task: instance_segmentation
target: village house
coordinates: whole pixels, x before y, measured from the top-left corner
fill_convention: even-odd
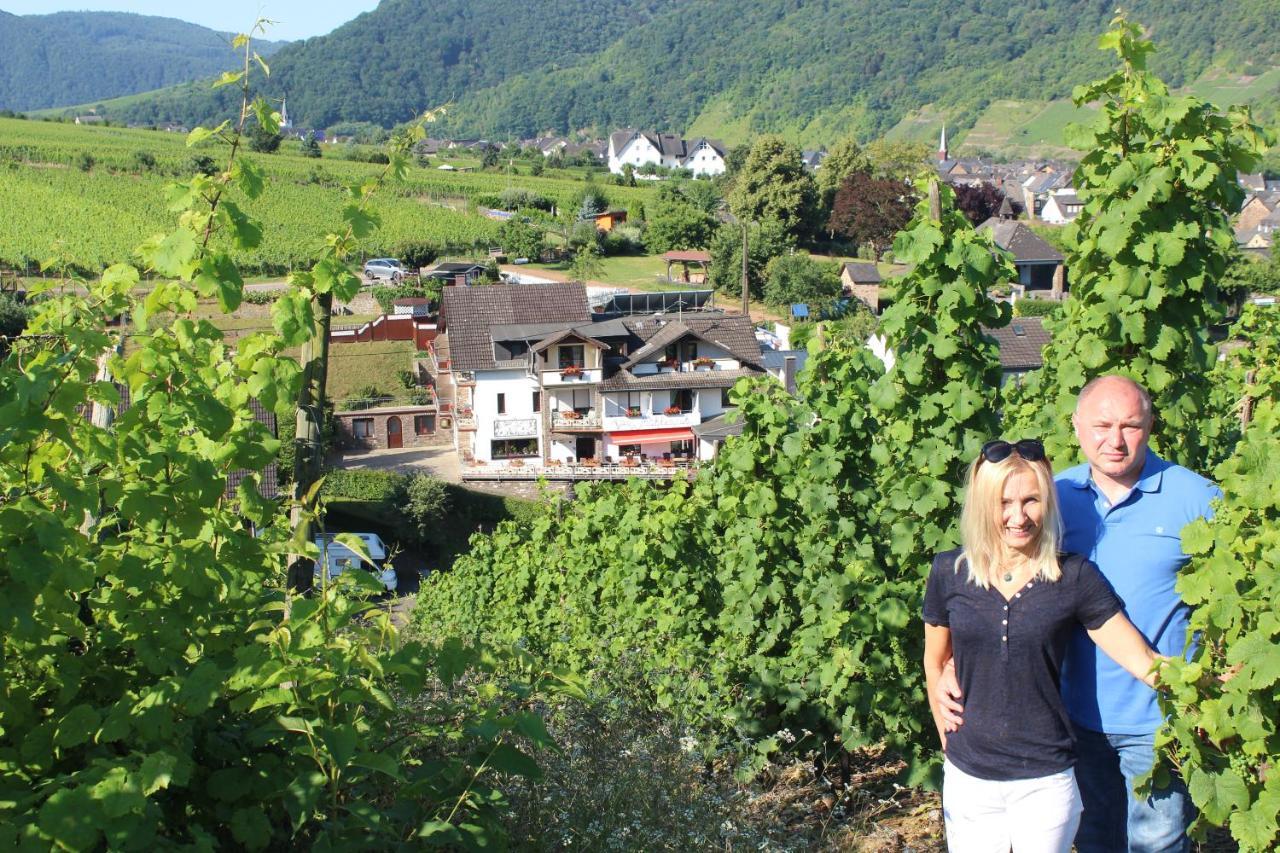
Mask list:
[[[865,262],[849,262],[842,265],[841,276],[844,295],[860,300],[875,314],[880,314],[880,293],[883,280],[875,263]]]
[[[730,409],[729,390],[740,378],[771,375],[750,318],[708,310],[658,314],[592,313],[582,284],[546,283],[445,290],[440,320],[451,356],[456,392],[455,444],[464,461],[464,475],[482,476],[500,469],[506,477],[531,469],[553,476],[574,467],[615,468],[624,475],[672,475],[673,469],[711,457],[723,438],[713,429],[701,437],[695,430]],[[781,358],[775,376],[797,367]]]
[[[627,165],[637,170],[646,165],[650,165],[673,169],[687,168],[696,176],[711,176],[723,174],[725,170],[725,149],[722,143],[705,137],[689,142],[674,134],[623,129],[611,134],[608,143],[607,159],[610,172],[621,175]]]
[[[1071,173],[1067,171],[1047,170],[1035,173],[1022,182],[1023,204],[1029,218],[1034,219],[1040,216],[1045,205],[1051,195],[1055,190],[1066,188],[1071,182]]]
[[[998,343],[1001,374],[1001,386],[1008,382],[1021,383],[1025,374],[1043,366],[1043,350],[1051,341],[1051,337],[1044,327],[1041,319],[1037,317],[1014,317],[1008,325],[1000,328],[983,328],[984,332]]]
[[[1023,223],[1012,218],[1004,205],[1000,216],[990,218],[977,227],[979,231],[990,231],[994,244],[1012,254],[1018,277],[1017,284],[1025,288],[1025,295],[1039,298],[1062,299],[1066,291],[1064,256]]]
[[[333,415],[343,448],[359,450],[390,449],[443,444],[448,439],[437,433],[437,407],[434,401],[420,405],[408,405],[401,403],[390,403],[359,410],[335,411]]]
[[[486,265],[476,262],[466,261],[462,262],[439,262],[421,272],[421,279],[438,279],[447,285],[470,286],[476,283],[484,274]]]
[[[1073,188],[1064,188],[1053,191],[1045,200],[1039,216],[1046,224],[1064,225],[1074,220],[1080,213],[1084,205]]]

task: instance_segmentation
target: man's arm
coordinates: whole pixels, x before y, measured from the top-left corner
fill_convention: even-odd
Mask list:
[[[930,686],[930,696],[931,704],[936,707],[947,732],[957,731],[963,723],[962,691],[959,686],[953,658],[948,654],[936,683]]]
[[[954,668],[951,661],[952,656],[951,633],[948,627],[925,624],[925,650],[923,663],[926,677],[927,693],[931,712],[939,734],[942,750],[946,750],[947,732],[955,730],[958,726],[949,724],[938,699],[940,688],[940,684],[949,671],[950,679],[954,682]]]

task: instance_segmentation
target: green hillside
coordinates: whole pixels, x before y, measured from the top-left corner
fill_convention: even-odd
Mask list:
[[[110,12],[66,12],[44,15],[15,16],[0,10],[0,108],[21,111],[84,103],[152,90],[220,73],[227,65],[229,36],[200,26],[169,18]],[[284,43],[267,41],[259,45],[259,52],[269,56]]]
[[[707,0],[697,3],[656,0],[604,5],[578,0],[550,0],[536,5],[505,0],[443,0],[428,7],[410,0],[384,0],[378,8],[325,36],[284,47],[275,58],[267,95],[288,98],[291,115],[300,124],[320,127],[358,119],[390,126],[433,104],[455,104],[440,132],[460,136],[512,137],[589,128],[601,133],[622,126],[657,127],[736,140],[776,130],[806,145],[828,143],[850,131],[869,137],[883,135],[914,115],[921,133],[933,114],[955,129],[994,133],[980,124],[1004,100],[1051,102],[1067,97],[1074,85],[1105,74],[1110,59],[1094,47],[1115,9],[1112,0],[1045,0],[1012,6],[997,0],[883,2],[876,0]],[[1135,0],[1125,8],[1148,28],[1160,48],[1151,65],[1176,87],[1198,80],[1216,94],[1233,96],[1258,87],[1228,82],[1246,73],[1264,81],[1277,61],[1280,0],[1208,0],[1194,5]],[[110,108],[121,119],[144,122],[174,120],[189,124],[219,118],[230,109],[229,93],[166,92]]]

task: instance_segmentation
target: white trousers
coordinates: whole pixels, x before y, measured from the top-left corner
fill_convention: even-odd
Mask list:
[[[1048,776],[1025,780],[991,781],[973,777],[946,760],[944,767],[943,809],[949,853],[1048,853],[1070,853],[1082,811],[1081,797],[1073,769]]]

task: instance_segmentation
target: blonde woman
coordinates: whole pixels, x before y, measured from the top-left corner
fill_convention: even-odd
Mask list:
[[[970,467],[961,523],[963,547],[935,556],[924,601],[926,675],[932,711],[945,754],[943,804],[948,846],[953,853],[1069,852],[1082,809],[1074,772],[1073,732],[1059,691],[1060,668],[1071,632],[1078,623],[1104,652],[1143,682],[1153,686],[1156,655],[1123,613],[1123,605],[1094,565],[1080,555],[1060,553],[1061,527],[1052,472],[1040,440],[989,441]],[[963,727],[948,733],[934,698],[935,686],[948,659],[953,659],[966,703]]]

